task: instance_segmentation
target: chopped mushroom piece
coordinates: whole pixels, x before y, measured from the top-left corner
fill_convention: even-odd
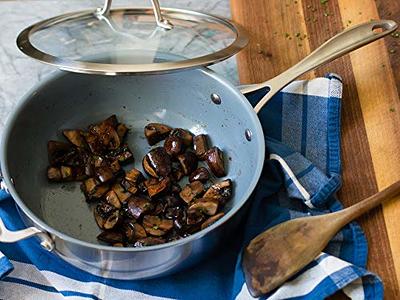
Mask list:
[[[205,153],[209,150],[208,149],[207,135],[203,134],[201,134],[196,136],[195,136],[193,140],[194,144],[194,149],[197,156],[200,160],[204,160]]]
[[[146,138],[148,142],[151,146],[166,138],[169,134],[172,129],[172,128],[166,125],[158,123],[149,123],[149,124],[145,126],[144,133]]]
[[[125,164],[129,163],[133,161],[133,155],[131,151],[128,146],[128,145],[125,144],[115,150],[110,152],[107,156],[113,160],[118,160],[120,164]]]
[[[171,184],[170,179],[167,177],[160,180],[153,178],[147,179],[149,180],[144,181],[144,183],[147,189],[148,195],[152,198],[166,192],[170,189]]]
[[[161,236],[166,234],[166,232],[173,228],[173,221],[171,220],[161,219],[161,218],[157,216],[145,215],[143,219],[143,226],[147,233],[154,236]]]
[[[122,233],[117,231],[112,230],[108,230],[100,233],[97,237],[98,240],[111,244],[122,243],[124,238]]]
[[[124,188],[125,189],[132,194],[134,194],[138,193],[139,190],[138,185],[132,182],[125,179],[124,178],[121,182],[121,184]]]
[[[183,171],[179,163],[179,165],[175,165],[173,166],[173,170],[171,176],[173,181],[178,182],[184,177],[184,173]]]
[[[204,185],[199,181],[195,181],[191,183],[186,185],[179,194],[181,198],[182,199],[188,204],[195,198],[199,196],[203,193],[204,193]]]
[[[126,237],[129,242],[132,242],[138,239],[141,239],[147,237],[147,235],[145,229],[141,225],[130,220],[130,221],[127,222],[123,224],[123,229]]]
[[[144,169],[147,174],[155,178],[168,176],[172,170],[172,166],[170,157],[167,153],[163,147],[158,147],[151,150],[143,159],[142,164]]]
[[[116,194],[118,198],[122,203],[126,201],[131,195],[131,193],[130,192],[126,192],[122,186],[118,183],[115,183],[112,187],[112,189]]]
[[[215,215],[209,218],[205,221],[202,223],[201,228],[202,230],[207,227],[211,225],[224,216],[224,213],[222,212],[220,213]]]
[[[134,183],[138,183],[144,180],[144,177],[141,172],[137,169],[133,168],[125,173],[125,179]]]
[[[180,137],[176,136],[170,136],[166,138],[164,142],[164,148],[166,151],[169,156],[174,157],[181,153],[183,149],[183,141]]]
[[[210,175],[207,169],[203,167],[200,167],[190,174],[189,178],[189,182],[198,181],[200,181],[204,183],[208,181],[210,177]]]
[[[61,142],[55,141],[49,141],[47,145],[48,154],[48,158],[50,165],[54,166],[58,166],[62,164],[66,164],[68,162],[74,157],[76,156],[76,152],[74,148],[69,144]]]
[[[98,186],[97,187],[95,191],[91,196],[90,199],[98,199],[106,194],[109,189],[109,185],[106,183],[107,184],[102,184]]]
[[[106,203],[100,203],[95,207],[94,212],[95,219],[97,224],[100,228],[104,228],[104,225],[109,217],[111,217],[116,210],[114,209],[116,208],[111,205]]]
[[[105,198],[107,202],[113,206],[118,209],[121,208],[121,203],[116,193],[112,190],[111,190],[106,194]]]
[[[82,137],[83,131],[81,130],[63,130],[63,134],[68,140],[70,142],[74,145],[78,147],[85,148],[87,145],[83,136]]]
[[[151,211],[153,208],[153,204],[147,198],[136,196],[131,196],[127,201],[126,209],[125,210],[127,214],[136,219],[139,219],[142,215],[147,213]]]
[[[135,242],[134,247],[139,247],[155,245],[162,244],[166,242],[166,240],[161,238],[152,237],[148,237],[146,238],[140,239]]]
[[[192,213],[196,211],[198,211],[207,215],[211,216],[215,215],[218,209],[218,200],[210,198],[201,198],[196,200],[195,200],[193,204],[190,205],[188,209],[188,213]]]
[[[89,133],[97,136],[97,143],[100,143],[102,148],[105,149],[112,150],[116,149],[120,147],[121,142],[115,127],[106,120],[98,124],[90,126],[89,129]]]
[[[220,177],[222,177],[226,175],[224,164],[224,160],[223,153],[218,147],[213,147],[207,151],[205,155],[205,158],[208,166],[215,176]]]
[[[128,127],[124,124],[120,123],[117,127],[116,130],[119,137],[120,141],[124,141],[123,140],[125,137],[128,131]]]
[[[189,213],[189,210],[187,213],[187,220],[186,218],[187,225],[195,225],[201,223],[205,218],[205,217],[200,211],[196,210]]]
[[[112,180],[114,177],[112,170],[110,167],[97,167],[99,168],[95,168],[95,173],[99,181],[104,183],[105,182]]]
[[[114,128],[116,128],[118,124],[118,122],[117,118],[115,114],[112,115],[106,119],[98,123],[98,125],[105,125],[110,126]]]
[[[192,145],[193,141],[193,137],[192,133],[184,129],[180,128],[175,128],[177,129],[172,130],[170,134],[170,136],[174,136],[178,137],[182,140],[185,147],[189,147]]]
[[[107,230],[115,227],[119,220],[119,211],[117,210],[115,210],[106,220],[103,226],[103,228]]]
[[[70,181],[74,179],[73,172],[72,168],[68,166],[61,166],[60,170],[62,179],[64,181]]]
[[[116,174],[120,173],[121,169],[121,167],[118,160],[116,160],[110,163],[110,168],[113,173]]]
[[[206,192],[203,196],[203,198],[211,198],[217,200],[222,204],[223,204],[227,201],[232,197],[232,182],[230,179],[226,179],[226,180],[213,184]]]
[[[179,154],[177,158],[181,166],[182,172],[183,170],[184,175],[188,175],[194,171],[195,170],[196,170],[198,164],[198,160],[196,156],[193,152],[189,151],[188,151],[183,154],[180,155]]]
[[[49,181],[52,181],[57,182],[62,180],[61,170],[59,168],[55,167],[48,167],[47,170],[47,177]]]

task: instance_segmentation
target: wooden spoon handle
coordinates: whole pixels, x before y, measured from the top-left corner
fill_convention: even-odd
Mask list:
[[[392,198],[400,194],[400,180],[385,189],[356,204],[338,212],[331,214],[336,216],[337,220],[340,224],[340,228],[341,227],[352,221],[380,204],[384,201]]]

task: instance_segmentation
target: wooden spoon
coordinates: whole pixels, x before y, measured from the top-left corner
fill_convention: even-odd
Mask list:
[[[272,291],[294,275],[319,255],[331,239],[342,227],[380,204],[385,200],[390,199],[400,194],[400,182],[397,182],[384,190],[352,206],[340,211],[323,215],[300,218],[288,221],[277,225],[265,231],[253,239],[244,251],[242,266],[244,270],[247,286],[252,296],[257,297]]]

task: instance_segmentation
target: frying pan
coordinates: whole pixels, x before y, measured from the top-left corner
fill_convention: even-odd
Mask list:
[[[0,148],[0,158],[4,182],[15,201],[22,218],[29,227],[23,231],[9,232],[0,221],[0,242],[13,242],[36,235],[43,247],[76,266],[92,273],[112,278],[139,279],[154,277],[176,272],[197,262],[206,256],[232,233],[247,209],[246,202],[255,188],[263,167],[265,146],[263,132],[257,114],[273,95],[301,74],[393,32],[397,27],[396,22],[383,20],[370,22],[350,28],[329,40],[300,62],[280,75],[266,82],[246,87],[241,91],[205,67],[166,74],[127,76],[108,76],[79,74],[56,71],[36,86],[22,99],[9,117]],[[201,231],[186,238],[165,244],[139,248],[117,248],[99,244],[96,240],[99,230],[77,184],[67,183],[62,186],[48,183],[44,174],[47,164],[46,145],[48,140],[62,138],[59,132],[65,128],[79,128],[103,119],[114,113],[131,128],[128,141],[136,158],[141,157],[150,150],[143,136],[143,126],[150,122],[161,122],[171,126],[190,129],[194,134],[207,133],[211,138],[211,144],[219,146],[230,160],[226,176],[234,181],[234,197],[227,205],[225,217]],[[253,109],[242,93],[246,94],[265,88],[270,90]],[[135,167],[141,169],[140,163],[135,163]]]

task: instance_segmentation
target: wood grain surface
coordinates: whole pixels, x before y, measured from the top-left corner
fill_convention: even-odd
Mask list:
[[[339,197],[346,207],[383,189],[400,178],[400,31],[393,35],[367,46],[316,70],[307,74],[306,78],[322,76],[328,72],[335,72],[343,77],[342,130],[342,149],[343,185],[339,193]],[[232,18],[248,30],[251,41],[248,47],[237,56],[241,83],[254,83],[264,81],[273,77],[297,62],[307,54],[333,35],[350,26],[374,19],[393,19],[400,24],[400,1],[395,0],[231,0]],[[386,299],[400,299],[400,200],[394,199],[358,220],[366,234],[369,244],[368,269],[378,274],[383,279]],[[342,294],[334,298],[344,298]]]

